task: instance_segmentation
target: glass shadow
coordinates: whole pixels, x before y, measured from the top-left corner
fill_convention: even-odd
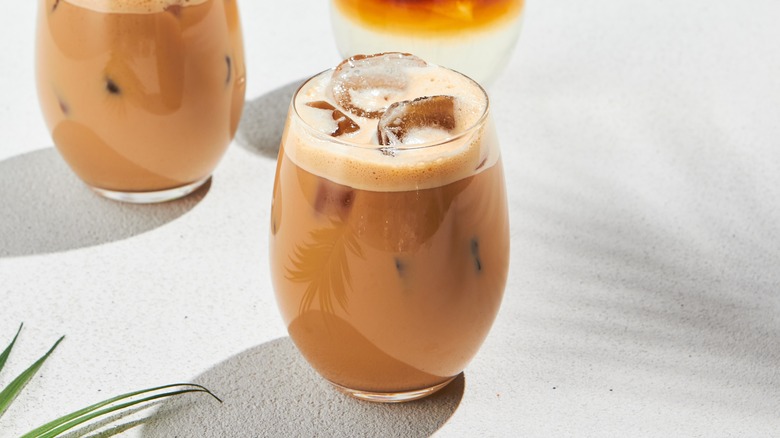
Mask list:
[[[235,140],[237,144],[252,152],[275,160],[277,157],[289,107],[292,97],[306,79],[301,79],[280,87],[245,103],[243,114],[236,133]]]
[[[202,200],[210,188],[210,181],[190,195],[180,200],[158,204],[143,205],[127,204],[106,199],[93,192],[73,174],[54,148],[45,148],[0,161],[0,236],[0,258],[24,256],[65,251],[98,245],[128,238],[159,227],[185,214]]]
[[[217,365],[196,378],[194,382],[208,387],[224,400],[221,405],[206,397],[182,397],[166,400],[155,414],[148,419],[143,426],[141,435],[150,437],[179,436],[421,436],[430,436],[445,424],[457,409],[464,394],[465,380],[462,373],[449,385],[434,395],[417,401],[400,404],[378,404],[356,400],[339,392],[313,371],[300,354],[289,337],[285,337],[249,349]]]

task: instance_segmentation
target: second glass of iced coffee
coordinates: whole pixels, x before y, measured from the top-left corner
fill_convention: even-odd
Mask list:
[[[76,174],[97,192],[112,199],[140,203],[161,202],[186,195],[207,182],[235,133],[244,104],[245,70],[241,30],[236,0],[39,0],[37,32],[37,85],[42,111],[57,149]]]
[[[330,0],[330,14],[335,41],[342,56],[347,57],[355,54],[394,51],[411,52],[429,61],[460,71],[485,86],[489,86],[498,76],[509,60],[519,36],[525,0]]]
[[[277,301],[290,335],[306,360],[327,380],[349,395],[370,401],[397,402],[422,398],[444,387],[465,369],[486,337],[500,306],[507,275],[509,248],[506,193],[498,143],[485,92],[477,83],[457,72],[431,64],[409,54],[389,53],[354,57],[308,80],[293,97],[278,159],[270,228],[270,262]]]

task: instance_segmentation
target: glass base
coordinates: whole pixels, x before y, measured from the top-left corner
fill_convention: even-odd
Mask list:
[[[109,190],[95,187],[90,187],[96,192],[102,196],[117,201],[140,204],[144,204],[159,203],[173,200],[181,198],[190,194],[206,183],[212,176],[207,177],[193,183],[170,189],[148,192],[126,192]]]
[[[445,387],[454,380],[457,376],[446,381],[431,387],[415,390],[400,392],[391,392],[387,393],[366,391],[347,388],[332,382],[329,382],[340,391],[348,395],[361,400],[380,403],[400,403],[420,399],[431,395]]]

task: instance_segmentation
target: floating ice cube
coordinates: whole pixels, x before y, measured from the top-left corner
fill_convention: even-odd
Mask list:
[[[333,121],[333,128],[329,134],[334,137],[338,137],[345,134],[349,134],[357,131],[361,128],[355,122],[341,111],[331,104],[325,101],[306,102],[306,106],[331,112],[331,117]]]
[[[164,8],[164,11],[169,13],[173,15],[178,18],[181,17],[182,8],[182,4],[170,4]]]
[[[455,114],[455,97],[446,95],[420,97],[410,101],[396,102],[389,107],[380,118],[377,128],[377,134],[380,145],[389,146],[422,144],[450,137],[457,125]]]
[[[334,183],[325,179],[321,179],[318,183],[315,197],[314,208],[318,213],[326,216],[337,217],[341,220],[346,220],[351,210],[355,196],[354,190],[348,187]]]
[[[334,71],[332,78],[332,91],[334,99],[342,108],[359,117],[374,118],[379,118],[390,104],[399,100],[399,96],[406,90],[409,85],[406,72],[408,69],[426,67],[427,63],[414,55],[394,52],[371,55],[357,55],[343,61]]]

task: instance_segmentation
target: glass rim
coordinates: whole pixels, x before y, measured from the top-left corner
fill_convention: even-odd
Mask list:
[[[451,143],[469,135],[484,126],[490,112],[490,101],[488,93],[480,83],[461,72],[437,64],[427,63],[431,66],[445,69],[463,77],[469,82],[476,86],[485,101],[485,106],[482,112],[476,120],[464,130],[448,136],[428,142],[397,147],[372,144],[359,143],[338,137],[335,137],[316,128],[307,122],[301,115],[296,104],[297,98],[303,88],[313,80],[328,72],[333,72],[337,67],[325,69],[303,81],[293,94],[291,104],[291,112],[295,117],[305,128],[308,133],[324,141],[358,149],[379,150],[385,148],[391,148],[398,152],[408,152],[418,150],[426,150]],[[344,109],[333,102],[328,102],[334,104],[338,110]]]

